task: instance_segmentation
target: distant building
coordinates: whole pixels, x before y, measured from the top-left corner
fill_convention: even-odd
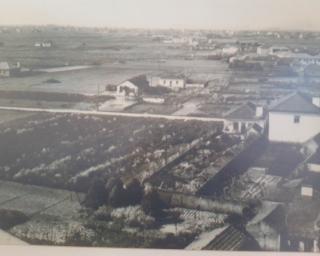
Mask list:
[[[278,56],[278,57],[282,55],[282,54],[286,54],[291,53],[291,51],[288,47],[280,46],[273,46],[269,48],[269,54],[271,55]]]
[[[243,134],[247,132],[252,129],[258,130],[256,132],[262,133],[266,125],[265,115],[264,108],[260,106],[257,106],[250,102],[248,102],[232,110],[225,114],[224,132],[228,133]]]
[[[222,50],[222,55],[227,56],[233,56],[237,54],[240,50],[239,47],[235,46],[226,46],[228,47],[224,47]]]
[[[123,82],[115,86],[109,85],[106,87],[106,91],[117,97],[126,99],[137,100],[141,100],[148,103],[161,104],[165,102],[166,95],[169,91],[165,88],[157,87],[151,87],[148,78],[144,75],[139,75]]]
[[[172,90],[178,91],[178,90],[186,88],[186,80],[181,76],[177,76],[171,75],[173,76],[157,76],[151,77],[150,82],[150,86],[153,87],[164,87],[168,88]]]
[[[270,48],[265,46],[261,46],[257,47],[257,55],[262,56],[268,56],[270,52]]]
[[[10,68],[8,62],[0,62],[0,77],[10,77]]]
[[[16,75],[20,72],[21,68],[19,61],[16,65],[11,65],[7,62],[0,62],[0,77],[4,77],[2,78],[9,77],[15,75]]]
[[[320,97],[315,97],[311,99],[300,93],[294,93],[281,100],[269,110],[269,140],[275,142],[298,143],[303,143],[320,133]]]
[[[35,43],[34,46],[35,47],[47,48],[51,48],[53,45],[52,41],[48,40],[49,41],[37,42]]]
[[[143,89],[149,87],[149,83],[146,77],[147,76],[142,75],[140,76],[138,76],[125,81],[116,86],[116,92],[117,96],[122,97],[126,97],[134,99],[139,98],[137,97],[141,96]]]

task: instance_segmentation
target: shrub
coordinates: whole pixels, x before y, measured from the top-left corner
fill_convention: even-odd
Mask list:
[[[101,221],[110,221],[111,219],[111,212],[113,210],[109,207],[107,206],[103,206],[101,207],[97,210],[95,211],[93,215],[94,219]]]
[[[125,190],[124,190],[122,181],[119,178],[115,183],[115,184],[112,188],[109,194],[109,199],[108,201],[110,206],[115,207],[121,207],[126,205],[125,194]]]
[[[120,208],[116,209],[111,212],[111,217],[115,220],[119,220],[123,222],[125,224],[132,227],[149,228],[150,228],[154,227],[155,223],[155,219],[153,217],[146,215],[140,206],[128,206],[130,207]]]
[[[165,212],[163,211],[166,207],[167,208],[165,203],[160,199],[159,194],[155,191],[151,191],[151,192],[145,195],[142,201],[142,207],[144,211],[147,215],[150,215],[156,219],[160,219],[164,217],[165,217]]]
[[[84,203],[86,207],[92,208],[96,209],[103,205],[107,203],[108,199],[107,193],[105,187],[105,182],[102,180],[97,178],[93,180],[93,181],[86,196]]]
[[[140,203],[143,197],[144,191],[144,190],[140,183],[137,179],[134,179],[127,185],[125,193],[126,201],[128,205],[136,205]]]

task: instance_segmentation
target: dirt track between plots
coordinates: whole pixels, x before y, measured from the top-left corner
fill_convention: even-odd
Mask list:
[[[35,108],[30,108],[12,107],[0,106],[0,110],[9,110],[27,112],[34,112],[57,113],[63,113],[92,115],[103,116],[115,116],[132,117],[147,118],[158,119],[177,120],[192,121],[215,122],[224,122],[224,118],[197,117],[191,116],[179,116],[165,115],[161,115],[141,113],[136,113],[114,112],[107,112],[93,111],[89,111],[70,109],[57,109]]]

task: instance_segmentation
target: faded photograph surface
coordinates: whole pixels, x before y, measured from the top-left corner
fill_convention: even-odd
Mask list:
[[[320,244],[320,23],[319,0],[160,0],[1,0],[0,15],[0,245],[36,245],[119,248],[141,248],[224,251],[270,251],[319,252]]]

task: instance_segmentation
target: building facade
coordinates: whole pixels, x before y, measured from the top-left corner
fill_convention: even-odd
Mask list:
[[[185,79],[181,78],[169,77],[152,77],[150,82],[150,86],[152,87],[156,87],[161,86],[159,87],[164,87],[168,88],[172,90],[178,90],[186,88],[186,83]]]
[[[269,140],[273,142],[298,143],[303,143],[307,141],[317,135],[320,131],[320,107],[316,105],[317,101],[316,97],[313,101],[309,99],[299,93],[294,93],[296,94],[290,95],[281,101],[274,107],[269,111]]]

